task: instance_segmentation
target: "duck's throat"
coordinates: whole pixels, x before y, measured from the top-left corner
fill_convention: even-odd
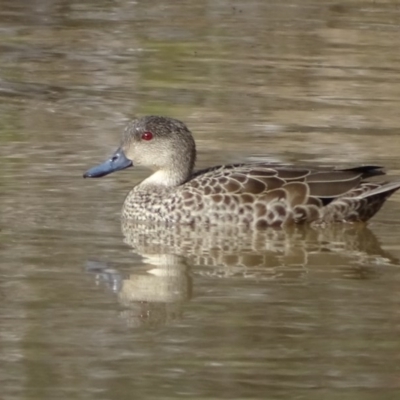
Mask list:
[[[159,170],[154,173],[143,181],[141,182],[140,186],[148,186],[165,187],[165,188],[178,186],[182,184],[186,181],[188,177],[188,173],[186,171],[185,173],[168,170]]]

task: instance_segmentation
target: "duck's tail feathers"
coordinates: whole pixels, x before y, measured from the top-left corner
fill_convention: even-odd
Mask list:
[[[395,182],[390,182],[384,183],[373,189],[365,192],[361,195],[360,194],[360,198],[364,199],[374,197],[378,197],[383,199],[381,200],[385,200],[400,188],[400,181],[393,181]]]

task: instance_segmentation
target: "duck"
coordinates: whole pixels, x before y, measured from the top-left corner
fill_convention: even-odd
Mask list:
[[[227,225],[231,224],[253,228],[282,227],[304,224],[309,224],[317,226],[335,223],[365,223],[376,214],[387,199],[400,188],[400,181],[375,181],[368,178],[386,174],[380,165],[361,165],[341,168],[336,166],[301,166],[275,162],[239,163],[215,166],[195,171],[196,145],[192,133],[184,123],[174,118],[153,115],[138,118],[128,123],[123,133],[121,144],[109,159],[85,172],[83,178],[99,178],[134,165],[149,168],[154,173],[133,187],[126,197],[122,209],[122,218],[139,222],[151,223],[195,225]]]

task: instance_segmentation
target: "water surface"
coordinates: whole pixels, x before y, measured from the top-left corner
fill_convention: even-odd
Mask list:
[[[394,399],[399,395],[399,315],[400,197],[395,194],[366,229],[351,226],[332,229],[253,232],[222,230],[203,232],[178,228],[169,232],[151,232],[142,227],[121,227],[119,213],[126,192],[149,173],[135,168],[98,180],[82,180],[83,171],[113,153],[125,123],[134,116],[154,113],[183,119],[193,131],[198,145],[198,167],[224,162],[262,160],[333,164],[370,163],[386,165],[392,177],[399,177],[400,73],[398,53],[400,10],[396,1],[319,2],[314,0],[281,2],[261,1],[103,1],[89,2],[36,0],[31,2],[4,0],[0,7],[0,148],[2,163],[0,174],[0,381],[3,399],[121,399],[142,398],[253,399],[276,398],[321,399]]]

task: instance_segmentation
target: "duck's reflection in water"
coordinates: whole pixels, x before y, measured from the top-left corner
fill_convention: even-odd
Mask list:
[[[179,256],[164,254],[143,254],[143,267],[133,273],[128,275],[120,273],[117,269],[111,268],[103,263],[92,261],[88,263],[88,271],[96,273],[96,278],[99,283],[105,283],[118,297],[119,302],[125,309],[120,315],[133,327],[153,327],[167,324],[171,321],[181,317],[183,304],[191,298],[192,280],[188,272],[188,267],[184,258]]]
[[[365,279],[371,278],[379,273],[379,266],[397,261],[388,253],[383,250],[373,233],[366,226],[356,225],[336,225],[320,230],[304,227],[295,227],[291,229],[283,229],[252,230],[242,227],[204,227],[151,225],[123,220],[122,227],[125,241],[135,252],[143,257],[143,263],[146,268],[124,277],[116,270],[110,270],[97,263],[92,264],[90,270],[97,272],[99,278],[106,281],[117,294],[120,302],[126,309],[123,314],[132,326],[151,326],[162,325],[181,317],[183,304],[191,298],[192,288],[192,276],[196,285],[196,276],[211,277],[224,277],[238,280],[237,285],[243,279],[260,281],[265,280],[283,282],[305,280],[324,274],[326,279],[335,275],[342,278]]]

